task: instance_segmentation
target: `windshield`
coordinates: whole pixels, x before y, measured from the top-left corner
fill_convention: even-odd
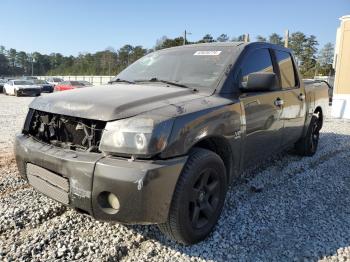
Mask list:
[[[62,82],[63,80],[59,78],[53,78],[53,82]]]
[[[31,85],[33,84],[29,81],[23,81],[25,80],[21,81],[14,81],[14,85]]]
[[[209,47],[205,46],[202,47],[197,46],[193,47],[190,47],[160,51],[148,54],[128,67],[112,80],[120,79],[130,81],[138,81],[155,79],[163,80],[189,86],[206,89],[211,88],[216,86],[221,75],[224,71],[231,60],[233,49],[232,47],[214,46]]]

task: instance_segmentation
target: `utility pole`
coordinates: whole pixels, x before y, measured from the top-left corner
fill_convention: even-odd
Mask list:
[[[285,33],[285,41],[284,45],[287,49],[289,45],[289,30],[286,30]]]
[[[247,43],[250,41],[250,38],[248,33],[247,32],[244,36],[244,42]]]
[[[33,53],[31,56],[31,60],[32,64],[31,62],[32,66],[32,69],[31,72],[32,70],[31,74],[33,77],[34,73],[34,65],[35,59],[34,61]]]
[[[186,45],[187,41],[187,35],[191,35],[191,33],[186,31],[185,29],[184,34],[184,38],[183,45]]]

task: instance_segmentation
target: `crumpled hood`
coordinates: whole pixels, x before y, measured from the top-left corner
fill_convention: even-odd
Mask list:
[[[93,87],[80,88],[72,90],[59,92],[45,96],[38,97],[31,103],[29,107],[38,110],[58,114],[82,118],[106,121],[116,120],[133,116],[152,110],[166,106],[191,100],[208,95],[206,94],[194,93],[191,89],[187,89],[179,87],[166,87],[161,85],[131,84],[117,84],[113,85],[109,85]]]

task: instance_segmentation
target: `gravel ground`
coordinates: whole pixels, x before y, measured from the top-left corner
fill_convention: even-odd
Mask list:
[[[23,125],[24,121],[27,111],[27,107],[33,99],[32,97],[20,97],[6,96],[0,93],[0,127],[1,125],[0,132],[0,153],[3,151],[8,151],[9,147],[12,149],[14,134],[20,130]]]
[[[258,168],[247,173],[247,178],[229,191],[222,216],[215,231],[206,241],[192,247],[184,247],[164,238],[155,226],[126,226],[97,222],[90,218],[79,214],[37,193],[23,182],[18,176],[12,152],[13,136],[21,128],[27,106],[33,98],[17,98],[0,96],[0,261],[26,261],[78,260],[85,261],[224,261],[236,260],[243,261],[344,261],[350,258],[350,122],[330,119],[326,120],[321,136],[318,153],[313,158],[303,158],[286,153],[266,162]]]

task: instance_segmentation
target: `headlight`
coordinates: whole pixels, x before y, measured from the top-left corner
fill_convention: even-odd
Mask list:
[[[119,120],[112,122],[108,122],[103,132],[100,144],[100,151],[108,153],[126,155],[145,156],[143,157],[151,156],[160,152],[166,147],[168,138],[172,129],[173,119],[162,119],[162,117],[156,116],[150,117],[134,117],[127,119]]]

